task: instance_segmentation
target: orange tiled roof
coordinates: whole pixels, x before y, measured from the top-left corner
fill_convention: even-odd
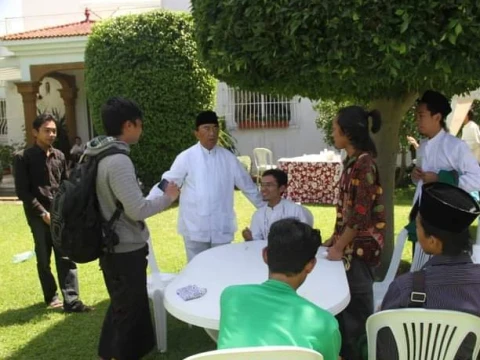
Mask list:
[[[47,27],[42,29],[27,31],[25,32],[7,35],[1,39],[7,41],[19,40],[38,39],[57,38],[62,37],[85,36],[89,35],[91,33],[92,27],[95,21],[89,20],[85,20],[85,21],[73,23],[51,27]]]

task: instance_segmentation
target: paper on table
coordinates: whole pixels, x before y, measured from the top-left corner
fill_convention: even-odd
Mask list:
[[[159,183],[158,183],[153,186],[148,195],[146,198],[148,200],[152,200],[155,198],[157,198],[163,196],[164,192],[158,187]]]

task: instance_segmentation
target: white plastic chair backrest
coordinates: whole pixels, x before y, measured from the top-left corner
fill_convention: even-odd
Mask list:
[[[149,267],[152,275],[155,274],[159,274],[160,272],[156,260],[154,252],[153,247],[151,240],[151,238],[150,237],[147,241],[147,243],[149,248],[148,257],[147,255],[148,265]]]
[[[408,237],[408,232],[406,229],[402,229],[402,230],[397,237],[396,242],[390,263],[385,277],[382,283],[388,284],[392,282],[397,274],[405,244]]]
[[[323,356],[319,353],[313,350],[309,349],[291,346],[266,346],[262,347],[254,347],[230,349],[219,350],[211,351],[191,356],[183,360],[324,360]]]
[[[255,165],[257,169],[262,166],[271,165],[273,165],[273,155],[272,151],[266,148],[255,148],[253,151]]]
[[[307,208],[303,206],[302,207],[303,211],[304,211],[307,222],[307,224],[313,227],[314,223],[314,218],[312,212]]]
[[[426,254],[423,250],[421,246],[418,241],[417,241],[415,245],[415,248],[411,266],[410,271],[413,272],[422,269],[425,264],[431,257],[431,256]]]
[[[376,360],[377,339],[378,331],[386,327],[390,328],[397,345],[399,359],[420,360],[426,359],[445,360],[454,360],[457,352],[465,338],[470,333],[476,334],[476,341],[473,353],[473,359],[476,359],[480,349],[480,317],[465,313],[447,310],[413,309],[400,309],[378,312],[368,317],[366,326],[367,330],[369,360]]]

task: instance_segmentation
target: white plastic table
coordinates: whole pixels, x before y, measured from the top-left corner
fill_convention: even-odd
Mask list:
[[[267,241],[251,241],[246,242],[230,244],[213,248],[201,253],[194,258],[165,289],[164,304],[167,311],[173,316],[187,323],[208,329],[218,330],[220,315],[220,295],[227,286],[238,284],[257,284],[268,280],[268,269],[262,258],[262,250],[266,245]],[[328,261],[324,256],[326,249],[321,247],[317,254],[317,265],[298,291],[300,295],[335,315],[343,310],[351,300],[343,262],[339,261]],[[196,285],[207,289],[207,293],[199,299],[185,301],[176,294],[177,289],[188,285]]]

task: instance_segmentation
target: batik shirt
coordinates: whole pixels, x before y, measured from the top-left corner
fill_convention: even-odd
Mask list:
[[[348,227],[358,231],[358,235],[370,235],[374,237],[381,246],[383,246],[385,226],[385,211],[383,201],[383,192],[380,182],[377,166],[372,156],[367,153],[362,153],[356,156],[348,157],[344,162],[344,168],[339,183],[339,196],[336,208],[336,221],[334,233],[334,238],[339,238]],[[352,243],[345,248],[345,255],[351,258],[352,247]]]

